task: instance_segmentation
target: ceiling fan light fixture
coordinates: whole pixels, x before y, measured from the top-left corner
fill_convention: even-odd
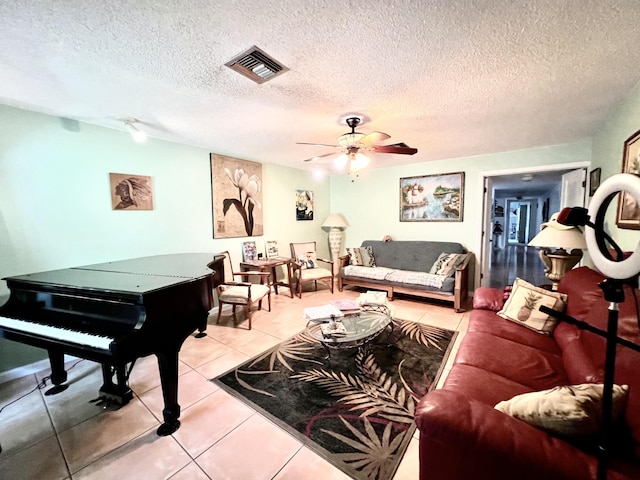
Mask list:
[[[351,133],[346,133],[342,135],[338,138],[338,142],[342,147],[346,148],[350,146],[357,145],[360,141],[365,135],[361,133],[357,132],[349,132]]]
[[[350,171],[354,172],[361,170],[365,168],[369,165],[370,161],[368,157],[361,153],[357,153],[354,155],[350,156]]]
[[[339,170],[344,170],[347,164],[348,160],[349,160],[347,155],[346,154],[342,154],[340,155],[334,159],[334,163],[335,167]]]

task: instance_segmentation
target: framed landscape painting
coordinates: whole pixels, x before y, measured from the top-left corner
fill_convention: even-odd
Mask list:
[[[262,164],[212,153],[210,154],[213,219],[213,238],[227,238],[263,235],[262,186]]]
[[[464,172],[441,174],[400,178],[400,222],[461,222],[463,218],[464,196]]]
[[[636,199],[631,195],[626,192],[621,192],[618,196],[618,205],[616,221],[617,226],[622,229],[629,229],[640,230],[640,208]],[[625,141],[623,158],[622,173],[628,173],[640,175],[640,129]]]

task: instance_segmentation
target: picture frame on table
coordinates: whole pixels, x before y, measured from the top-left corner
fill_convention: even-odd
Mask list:
[[[400,178],[400,207],[399,214],[401,222],[462,222],[464,205],[464,184],[465,176],[464,172],[451,173]]]
[[[268,259],[275,258],[279,257],[279,252],[277,242],[278,241],[265,241],[265,250],[266,258]]]
[[[636,199],[631,195],[626,192],[621,192],[618,196],[618,205],[616,219],[616,224],[618,228],[625,229],[640,230],[640,207]],[[622,166],[622,173],[628,173],[640,175],[640,129],[625,141]]]
[[[249,261],[258,260],[258,254],[255,241],[246,241],[242,243],[243,249],[243,261]]]

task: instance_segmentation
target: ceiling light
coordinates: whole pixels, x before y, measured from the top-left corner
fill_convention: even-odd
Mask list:
[[[346,154],[341,154],[341,155],[334,159],[334,165],[335,165],[337,169],[342,170],[346,167],[348,160],[348,158]]]
[[[532,174],[528,173],[524,174],[523,174],[521,178],[522,181],[527,182],[531,181],[534,177]]]
[[[358,171],[364,168],[368,165],[370,161],[368,157],[367,157],[361,153],[354,154],[350,155],[350,171]]]
[[[139,143],[144,142],[147,138],[147,134],[135,127],[133,123],[140,123],[135,119],[128,119],[124,121],[125,128],[132,136],[135,141]]]

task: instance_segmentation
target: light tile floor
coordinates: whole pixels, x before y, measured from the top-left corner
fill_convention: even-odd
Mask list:
[[[130,376],[130,384],[136,396],[125,408],[104,410],[89,402],[95,397],[102,382],[100,366],[90,361],[68,361],[69,389],[57,396],[44,396],[44,390],[34,390],[48,370],[0,383],[0,408],[23,395],[28,394],[0,412],[0,479],[170,479],[174,480],[199,479],[347,479],[346,475],[254,410],[208,381],[304,329],[302,311],[305,306],[321,305],[338,298],[356,298],[360,292],[355,290],[331,293],[324,285],[317,291],[304,291],[302,299],[290,298],[286,289],[272,296],[272,312],[258,311],[253,314],[253,329],[248,331],[245,322],[234,328],[230,313],[224,312],[219,326],[211,316],[206,338],[188,337],[180,353],[179,402],[182,408],[181,428],[171,436],[158,437],[155,432],[160,423],[163,406],[158,371],[154,355],[138,360]],[[422,322],[461,332],[458,336],[440,381],[444,380],[466,327],[468,313],[456,313],[450,308],[404,297],[391,303],[396,318]],[[400,480],[418,479],[418,434],[417,430],[393,479]]]

